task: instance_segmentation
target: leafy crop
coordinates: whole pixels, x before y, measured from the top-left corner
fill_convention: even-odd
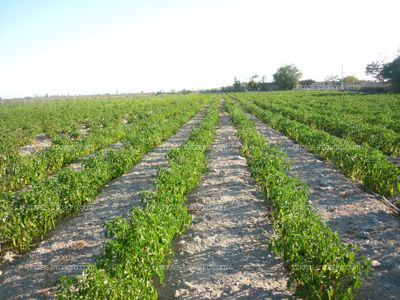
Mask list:
[[[290,166],[285,153],[266,143],[264,136],[258,133],[254,122],[249,120],[229,99],[225,106],[238,130],[238,136],[243,141],[242,152],[247,158],[253,176],[262,189],[266,197],[270,201],[272,208],[272,219],[277,236],[271,240],[270,246],[278,254],[282,256],[289,271],[289,286],[297,286],[296,295],[308,299],[347,299],[352,298],[353,291],[361,286],[362,277],[368,274],[370,263],[368,259],[357,256],[355,247],[348,244],[342,244],[338,233],[332,231],[320,218],[308,203],[308,188],[297,178],[288,177],[287,171]]]
[[[185,197],[198,183],[207,168],[207,162],[206,151],[212,142],[219,117],[218,104],[215,100],[200,125],[193,130],[188,140],[181,146],[168,152],[168,166],[160,171],[157,178],[155,192],[147,193],[145,208],[132,208],[129,220],[118,217],[106,225],[108,235],[113,238],[106,243],[105,250],[96,263],[88,265],[80,279],[64,277],[60,281],[58,299],[157,299],[157,293],[152,283],[154,276],[158,276],[162,282],[164,275],[164,265],[172,253],[170,245],[175,236],[182,233],[189,224],[190,217],[185,205]]]
[[[77,211],[97,195],[103,186],[112,179],[121,175],[134,165],[141,160],[142,156],[163,140],[171,135],[200,109],[202,101],[194,101],[188,100],[186,101],[165,103],[161,110],[156,114],[151,114],[138,121],[127,134],[124,147],[118,150],[110,151],[101,151],[83,160],[84,170],[77,172],[69,169],[65,169],[59,172],[56,177],[52,177],[36,180],[26,189],[19,192],[3,193],[0,198],[0,241],[20,251],[28,250],[36,239],[43,239],[49,229],[53,228],[59,219],[66,215]]]
[[[237,98],[247,111],[253,114],[267,124],[296,141],[300,144],[306,146],[308,150],[312,152],[328,159],[335,163],[344,174],[354,180],[359,180],[367,187],[376,192],[386,196],[390,196],[399,192],[400,188],[400,167],[389,162],[386,157],[379,151],[372,148],[367,145],[358,145],[354,142],[333,136],[328,133],[287,118],[280,114],[269,111],[241,98]]]
[[[348,115],[335,114],[333,110],[321,111],[311,109],[307,106],[307,102],[297,102],[295,107],[289,107],[288,101],[274,99],[273,97],[269,97],[254,95],[254,103],[262,108],[300,122],[305,124],[325,131],[338,137],[354,141],[359,144],[365,143],[390,155],[400,156],[400,135],[392,130],[378,125],[366,124]]]
[[[161,111],[166,103],[178,105],[183,101],[193,100],[195,101],[207,99],[205,96],[190,96],[160,97],[149,97],[144,100],[140,100],[136,98],[128,98],[108,99],[84,101],[49,101],[45,103],[15,103],[0,105],[0,112],[0,137],[2,142],[0,146],[0,192],[15,191],[34,181],[42,179],[68,165],[78,159],[84,157],[113,143],[125,140],[127,135],[137,123],[146,118]],[[42,132],[53,141],[52,147],[27,156],[19,155],[18,147],[32,143],[34,135]]]

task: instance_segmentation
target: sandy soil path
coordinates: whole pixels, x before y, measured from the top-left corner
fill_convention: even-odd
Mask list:
[[[52,298],[55,294],[55,282],[60,275],[80,275],[86,264],[94,261],[95,255],[100,253],[106,240],[103,225],[117,216],[128,216],[131,207],[141,205],[140,196],[142,192],[153,188],[158,168],[166,165],[167,161],[165,157],[168,150],[181,144],[188,138],[193,127],[199,124],[207,111],[203,109],[173,136],[151,152],[144,156],[143,160],[124,175],[110,182],[93,202],[85,207],[79,214],[68,218],[59,223],[57,227],[49,233],[46,240],[41,242],[34,250],[29,253],[17,258],[10,263],[1,265],[0,286],[0,299],[32,299]]]
[[[362,190],[362,187],[343,176],[340,172],[332,163],[325,161],[319,157],[312,154],[293,141],[274,130],[253,116],[249,115],[257,124],[258,131],[262,133],[275,145],[285,151],[293,162],[293,168],[289,174],[293,176],[299,176],[302,181],[307,183],[310,189],[310,201],[316,210],[332,228],[340,233],[343,241],[358,244],[362,255],[370,257],[373,261],[373,269],[368,280],[363,285],[356,295],[356,299],[398,299],[400,295],[400,216],[394,214],[385,205],[372,195]]]
[[[272,227],[269,223],[263,194],[257,187],[255,182],[251,177],[245,158],[241,156],[239,151],[240,143],[235,135],[236,131],[229,121],[229,117],[226,112],[222,112],[215,139],[209,155],[209,170],[204,176],[202,181],[189,198],[189,208],[193,215],[192,227],[179,240],[175,241],[175,256],[167,272],[163,286],[159,288],[159,299],[250,299],[289,298],[291,294],[286,287],[286,274],[281,260],[267,249],[267,240],[272,234]]]

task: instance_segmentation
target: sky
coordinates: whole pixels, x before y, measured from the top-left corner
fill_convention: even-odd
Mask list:
[[[323,80],[330,75],[341,75],[342,65],[344,75],[355,75],[363,80],[368,78],[364,73],[366,64],[377,59],[394,60],[400,47],[399,21],[400,1],[396,0],[363,1],[285,0],[274,1],[260,0],[172,0],[168,1],[154,0],[139,1],[133,0],[70,0],[66,1],[42,0],[0,0],[0,97],[5,98],[45,95],[67,95],[141,92],[215,88],[232,84],[235,77],[245,82],[254,74],[265,76],[267,81],[272,81],[272,76],[281,65],[294,64],[303,72],[303,79]]]

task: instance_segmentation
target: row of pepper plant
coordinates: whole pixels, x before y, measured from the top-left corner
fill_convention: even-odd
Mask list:
[[[234,124],[238,131],[238,135],[242,142],[241,150],[247,159],[252,175],[262,189],[268,202],[272,209],[272,222],[277,235],[270,240],[270,247],[284,259],[289,275],[288,285],[296,287],[295,295],[305,299],[351,299],[355,290],[361,286],[363,277],[367,275],[370,268],[370,261],[358,255],[356,247],[349,244],[343,244],[337,232],[333,232],[321,219],[308,202],[309,191],[305,184],[298,179],[287,175],[290,164],[285,153],[268,143],[263,135],[257,132],[255,123],[248,118],[231,100],[227,100],[225,106]]]
[[[297,108],[317,113],[327,113],[364,124],[371,125],[391,130],[399,134],[400,132],[400,125],[398,121],[400,118],[400,95],[391,93],[379,94],[369,94],[349,92],[317,91],[278,91],[280,92],[258,93],[260,98],[267,98],[270,103],[282,104],[286,107]]]
[[[349,140],[339,138],[319,129],[313,128],[300,122],[289,119],[280,114],[260,107],[242,97],[235,97],[245,110],[280,132],[307,148],[311,152],[321,156],[331,161],[338,166],[342,173],[354,180],[360,181],[364,186],[384,196],[391,196],[397,194],[400,190],[400,167],[388,161],[387,157],[377,150],[367,145],[359,145]]]
[[[156,114],[162,110],[165,103],[178,104],[183,101],[193,101],[194,97],[190,96],[164,97],[151,97],[145,100],[131,99],[116,99],[104,100],[98,104],[95,100],[85,101],[90,103],[94,102],[93,107],[81,102],[64,103],[51,102],[47,104],[53,109],[47,110],[38,103],[37,111],[25,125],[28,132],[23,132],[26,136],[19,141],[14,141],[9,137],[14,135],[11,131],[18,132],[19,128],[14,126],[21,126],[20,122],[7,124],[0,128],[10,135],[1,144],[5,147],[11,147],[9,152],[0,154],[3,159],[0,169],[0,192],[15,191],[34,181],[48,176],[80,158],[106,147],[111,144],[123,140],[134,125],[152,114]],[[27,156],[20,155],[16,146],[28,137],[31,138],[30,132],[36,132],[41,130],[52,139],[52,147]],[[31,113],[29,104],[25,111],[21,109],[22,119],[26,120],[24,114]],[[80,123],[89,132],[83,136],[78,127]],[[59,120],[53,120],[61,113],[67,116]],[[51,116],[42,117],[43,111],[47,112]],[[66,112],[65,109],[72,107],[71,111]],[[49,121],[55,121],[53,125],[49,125]],[[76,109],[81,107],[82,111],[77,112]],[[41,116],[44,120],[40,124]],[[51,126],[44,129],[44,125]]]
[[[212,143],[219,118],[219,107],[218,102],[214,101],[200,125],[193,130],[188,140],[181,146],[170,150],[168,154],[168,165],[159,171],[155,186],[155,191],[146,194],[144,208],[132,208],[129,220],[118,217],[106,225],[108,235],[111,239],[105,244],[105,250],[100,256],[96,263],[88,265],[80,278],[63,277],[60,281],[58,295],[58,299],[157,299],[157,292],[152,280],[157,277],[162,281],[172,253],[171,243],[175,236],[181,234],[190,223],[190,216],[185,204],[185,198],[197,185],[202,175],[207,169],[207,150]]]
[[[256,94],[251,97],[254,103],[262,108],[272,112],[281,114],[286,117],[310,126],[327,132],[335,136],[353,141],[359,144],[365,143],[389,155],[396,156],[400,156],[400,135],[392,130],[381,126],[375,125],[367,124],[345,115],[335,114],[334,110],[327,110],[323,112],[317,112],[307,106],[307,102],[302,102],[295,108],[288,106],[287,101],[277,101],[271,96],[264,94]]]
[[[203,106],[203,100],[197,101],[182,101],[177,106],[175,102],[165,103],[162,110],[158,114],[154,114],[143,119],[131,128],[125,139],[123,148],[117,150],[101,151],[82,160],[83,168],[80,172],[66,168],[59,172],[57,176],[49,177],[32,182],[28,189],[16,192],[3,193],[0,198],[0,242],[4,251],[8,246],[19,251],[29,250],[32,244],[39,239],[44,239],[47,232],[56,225],[60,218],[80,210],[82,206],[91,201],[111,179],[118,177],[141,160],[143,155],[174,133],[196,113]]]

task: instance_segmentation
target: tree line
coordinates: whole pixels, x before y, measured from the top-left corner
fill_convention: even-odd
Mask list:
[[[372,62],[366,66],[366,74],[372,76],[376,81],[381,82],[389,82],[392,86],[393,90],[400,91],[400,55],[391,62],[387,63],[377,60]]]
[[[310,85],[317,82],[315,80],[311,79],[300,80],[303,74],[296,66],[292,64],[280,66],[273,75],[273,82],[266,82],[266,77],[255,74],[248,79],[248,81],[241,82],[235,76],[233,85],[206,91],[209,92],[230,92],[253,91],[289,90],[293,89],[294,86],[299,85]],[[373,78],[375,82],[386,83],[393,91],[400,91],[400,54],[393,61],[386,63],[382,61],[374,61],[367,65],[365,69],[365,73]],[[341,79],[336,75],[326,76],[325,82],[331,84],[360,84],[365,83],[368,81],[359,80],[356,76],[352,75],[347,76]]]

